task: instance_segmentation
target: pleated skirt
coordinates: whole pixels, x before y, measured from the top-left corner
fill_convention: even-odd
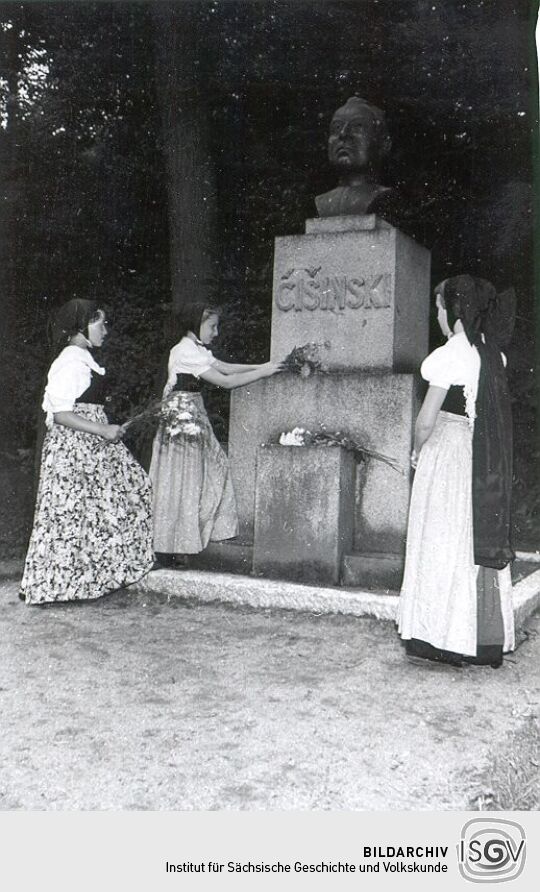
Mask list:
[[[238,536],[238,520],[235,496],[227,457],[216,439],[206,413],[201,395],[190,393],[189,397],[196,405],[202,419],[203,435],[202,439],[169,438],[161,424],[154,440],[150,472],[153,489],[154,544],[155,552],[173,554],[195,554],[203,550],[210,541],[222,541]]]
[[[489,617],[489,608],[479,610],[478,597],[486,574],[474,564],[472,495],[472,432],[466,418],[440,411],[433,433],[422,448],[412,488],[407,539],[405,569],[399,605],[398,628],[402,638],[424,641],[436,648],[475,657],[478,643],[486,640],[487,629],[478,628],[478,616]],[[512,608],[510,570],[492,573],[493,580],[490,592],[482,596],[495,598],[497,613],[502,615],[503,650],[511,650],[514,645],[513,613]]]
[[[33,526],[20,589],[28,604],[93,599],[138,581],[150,570],[154,559],[152,544],[151,487],[148,477],[123,443],[109,443],[96,436],[55,424],[45,437],[42,450],[39,482]],[[105,412],[100,405],[76,404],[74,411],[88,420],[107,424]]]

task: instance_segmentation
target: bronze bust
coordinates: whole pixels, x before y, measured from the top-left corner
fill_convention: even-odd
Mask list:
[[[383,111],[354,95],[335,112],[332,118],[328,142],[328,157],[331,165],[339,173],[339,185],[334,189],[315,198],[318,215],[322,217],[344,215],[363,215],[377,212],[377,203],[392,191],[378,183],[381,164],[390,151],[391,143]]]

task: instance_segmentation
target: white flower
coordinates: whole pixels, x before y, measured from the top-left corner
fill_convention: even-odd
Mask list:
[[[280,435],[279,442],[280,445],[289,446],[304,446],[305,444],[304,440],[305,430],[301,428],[296,428],[292,431],[288,432],[284,432]]]
[[[190,423],[183,425],[182,431],[188,436],[197,436],[201,433],[201,429],[195,422],[190,422]]]

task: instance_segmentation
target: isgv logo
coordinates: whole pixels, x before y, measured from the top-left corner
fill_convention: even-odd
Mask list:
[[[502,882],[515,879],[523,871],[526,855],[526,842],[524,829],[516,822],[503,819],[479,819],[469,820],[463,827],[458,847],[458,859],[460,872],[463,877],[471,882],[486,883]]]

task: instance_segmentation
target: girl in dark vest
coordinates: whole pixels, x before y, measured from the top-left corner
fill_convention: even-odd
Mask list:
[[[409,655],[461,665],[463,661],[499,667],[505,651],[514,649],[514,635],[510,563],[514,556],[509,538],[512,470],[512,419],[503,352],[511,337],[514,320],[514,292],[498,295],[488,281],[464,275],[445,280],[435,291],[439,325],[449,341],[429,355],[421,367],[421,375],[430,384],[417,420],[411,462],[416,471],[411,498],[405,568],[399,611],[399,629]]]
[[[105,371],[92,357],[92,350],[102,345],[107,333],[105,314],[94,301],[73,299],[60,309],[53,321],[52,336],[57,355],[50,368],[43,400],[47,431],[43,442],[34,523],[27,554],[20,594],[27,604],[92,599],[137,581],[151,568],[153,561],[150,483],[145,473],[120,441],[121,428],[108,422],[104,409],[106,382]]]
[[[235,498],[227,456],[217,441],[206,413],[201,393],[201,382],[205,381],[228,390],[271,376],[280,370],[279,363],[269,362],[259,365],[228,364],[213,356],[208,346],[218,334],[219,311],[214,307],[194,302],[185,309],[181,322],[184,335],[169,353],[167,382],[163,391],[163,398],[175,391],[187,393],[197,409],[202,427],[202,437],[191,441],[181,437],[176,439],[168,437],[164,424],[160,425],[154,441],[150,473],[153,486],[154,548],[161,565],[186,566],[186,556],[200,552],[212,541],[222,541],[238,536],[238,523]]]

